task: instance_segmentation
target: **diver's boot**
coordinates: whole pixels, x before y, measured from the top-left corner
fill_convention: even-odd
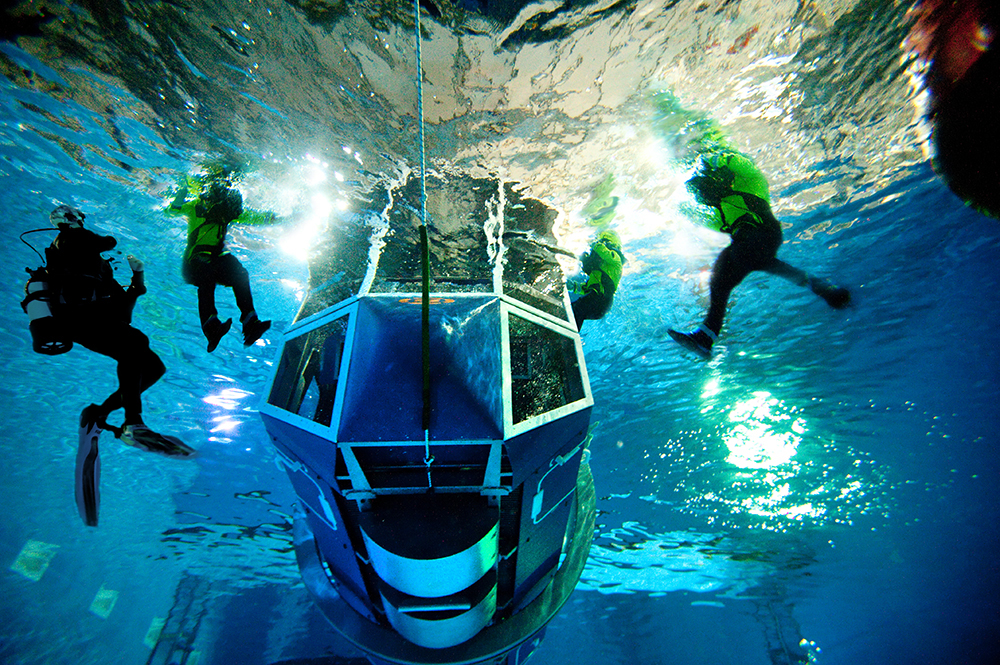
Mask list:
[[[848,289],[840,287],[825,279],[812,277],[809,282],[810,289],[825,300],[830,307],[837,309],[842,309],[846,307],[850,304],[851,297]]]
[[[218,317],[213,315],[202,326],[205,335],[208,341],[207,350],[210,353],[216,349],[221,340],[230,329],[232,324],[231,318],[224,322],[221,322]]]
[[[271,327],[271,320],[261,321],[253,311],[242,319],[243,326],[244,346],[248,347],[252,345]]]
[[[102,410],[100,405],[94,404],[90,404],[81,411],[80,422],[80,432],[81,436],[85,435],[98,434],[100,430],[107,429],[108,427],[105,421],[107,416]]]
[[[667,329],[670,336],[683,347],[706,358],[710,358],[712,346],[718,335],[702,323],[699,327],[687,333],[671,329]]]

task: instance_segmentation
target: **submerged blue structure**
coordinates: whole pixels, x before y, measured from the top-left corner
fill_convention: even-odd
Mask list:
[[[376,663],[520,663],[533,651],[546,625],[574,588],[586,559],[594,527],[594,486],[585,457],[592,398],[580,341],[560,267],[538,238],[549,232],[554,213],[535,200],[521,200],[513,188],[495,180],[462,178],[437,183],[427,202],[439,213],[425,264],[433,278],[420,278],[418,227],[411,210],[393,204],[392,192],[381,193],[387,204],[380,214],[362,215],[327,244],[326,254],[310,266],[314,288],[285,337],[262,417],[299,498],[294,530],[297,558],[305,584],[332,625]],[[364,256],[363,276],[355,265]]]

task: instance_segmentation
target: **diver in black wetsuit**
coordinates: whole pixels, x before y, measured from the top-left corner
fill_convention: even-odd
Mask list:
[[[767,180],[748,157],[732,150],[722,150],[701,158],[699,171],[686,184],[699,203],[714,208],[713,229],[732,235],[732,242],[718,256],[713,267],[710,283],[710,307],[702,324],[690,332],[668,331],[672,338],[686,348],[705,357],[710,357],[712,347],[721,330],[730,294],[750,272],[759,270],[780,276],[799,285],[808,287],[836,309],[845,308],[851,300],[849,291],[822,278],[817,278],[776,258],[776,253],[782,243],[781,225],[771,211]]]
[[[110,429],[126,444],[145,450],[173,456],[187,456],[195,451],[174,440],[168,440],[145,426],[142,416],[141,395],[165,373],[165,365],[150,348],[147,336],[130,325],[136,299],[145,292],[143,263],[129,254],[128,260],[133,272],[131,284],[126,291],[115,279],[108,259],[102,258],[101,253],[113,249],[117,244],[115,237],[99,235],[83,227],[84,214],[77,209],[62,204],[50,214],[50,220],[60,231],[46,253],[46,267],[50,286],[59,297],[53,299],[53,312],[66,336],[74,342],[117,361],[118,389],[100,405],[90,404],[81,414],[81,430]],[[114,411],[121,408],[125,413],[121,429],[108,425],[105,420]]]

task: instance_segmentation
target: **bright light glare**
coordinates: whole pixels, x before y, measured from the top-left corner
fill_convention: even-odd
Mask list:
[[[718,378],[710,378],[705,385],[702,392],[702,399],[708,399],[720,393],[721,390]]]
[[[236,428],[240,423],[239,421],[230,419],[216,419],[220,423],[210,430],[211,433],[230,432]]]
[[[327,181],[327,174],[324,168],[318,164],[311,164],[304,169],[303,180],[304,184],[308,186],[315,186]]]
[[[228,410],[233,410],[239,407],[239,401],[252,394],[248,392],[237,388],[227,388],[216,394],[205,397],[203,401],[209,404]]]
[[[660,139],[644,142],[641,152],[642,156],[654,172],[660,173],[664,173],[674,169],[675,159],[674,151]]]
[[[673,254],[686,257],[698,256],[706,252],[705,245],[690,228],[681,228],[674,236],[670,248]]]
[[[325,228],[333,208],[332,202],[322,193],[313,195],[311,202],[312,208],[309,215],[295,228],[283,237],[280,241],[280,246],[284,252],[302,261],[307,260],[315,239]]]
[[[758,391],[751,399],[738,403],[730,413],[729,420],[737,424],[724,438],[730,453],[726,460],[735,466],[746,469],[769,469],[789,463],[794,456],[802,434],[806,429],[804,421],[781,411],[783,403],[765,391]],[[779,425],[785,421],[791,421],[784,427],[779,430]]]
[[[306,286],[295,280],[281,278],[279,282],[294,293],[297,300],[300,302],[304,299],[306,291]]]

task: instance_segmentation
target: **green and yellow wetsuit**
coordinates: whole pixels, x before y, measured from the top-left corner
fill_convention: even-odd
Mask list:
[[[186,266],[193,260],[208,261],[224,253],[224,245],[229,223],[243,215],[242,197],[237,189],[211,188],[207,191],[201,191],[200,187],[190,185],[181,190],[169,206],[169,212],[182,215],[187,219],[188,229],[188,241],[183,257]]]
[[[687,186],[698,202],[713,208],[714,215],[710,217],[708,223],[711,228],[729,234],[746,227],[759,227],[779,225],[770,209],[770,200],[768,184],[765,177],[749,158],[735,151],[725,151],[702,157],[699,172],[687,181]]]
[[[721,330],[730,293],[752,271],[765,271],[811,289],[835,308],[845,307],[850,299],[849,292],[824,279],[814,278],[804,271],[777,259],[777,252],[782,243],[782,226],[771,211],[768,184],[764,176],[748,157],[732,150],[722,150],[702,157],[699,171],[687,181],[687,186],[698,202],[713,208],[712,227],[733,237],[731,244],[722,250],[714,263],[710,283],[710,307],[699,330],[687,334],[671,333],[690,341],[689,348],[698,347],[704,355],[710,353],[712,343]]]
[[[254,313],[253,302],[247,272],[236,257],[225,251],[225,240],[229,223],[240,218],[243,213],[242,196],[237,189],[215,184],[204,190],[195,183],[181,189],[170,205],[168,211],[186,216],[188,228],[188,242],[183,255],[182,272],[185,281],[199,288],[199,312],[203,328],[217,315],[214,297],[215,285],[221,285],[233,288],[237,304],[244,318]]]
[[[600,319],[606,314],[611,305],[623,272],[624,255],[621,248],[620,240],[615,232],[609,230],[601,233],[589,252],[582,257],[583,270],[587,275],[587,282],[581,287],[582,296],[573,302],[573,309],[578,328],[582,326],[583,321],[589,319]]]

